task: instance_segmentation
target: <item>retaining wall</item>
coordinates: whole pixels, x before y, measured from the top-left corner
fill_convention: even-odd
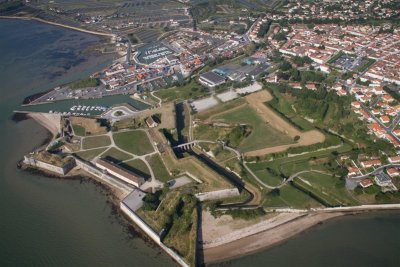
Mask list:
[[[155,242],[171,257],[180,265],[183,267],[189,267],[189,265],[174,251],[162,243],[159,235],[145,222],[133,211],[127,206],[125,204],[121,202],[120,205],[121,210],[141,229]]]
[[[196,194],[196,196],[200,201],[211,200],[227,198],[241,195],[237,187],[232,189],[226,189],[214,191],[207,192],[201,193]]]

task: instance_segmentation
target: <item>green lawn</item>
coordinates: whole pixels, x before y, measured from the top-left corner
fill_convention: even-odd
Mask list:
[[[86,136],[86,129],[83,127],[79,125],[76,125],[72,124],[72,125],[75,135],[80,136]]]
[[[223,139],[232,129],[233,128],[225,127],[215,127],[211,125],[200,125],[202,124],[198,125],[194,128],[194,135],[196,139],[203,140],[208,140],[215,141],[219,139]]]
[[[288,184],[280,189],[279,196],[273,196],[267,193],[264,204],[265,207],[282,207],[303,208],[309,208],[322,207],[322,205],[318,202],[306,194],[295,188],[289,184]]]
[[[148,138],[146,133],[143,131],[127,131],[129,132],[114,133],[113,136],[116,145],[121,149],[136,155],[144,155],[153,152],[153,148]]]
[[[240,98],[233,100],[223,104],[215,106],[215,107],[208,109],[202,112],[196,114],[195,117],[201,120],[205,120],[209,118],[211,116],[234,108],[242,105],[246,103],[245,99],[243,98]]]
[[[259,178],[267,184],[271,186],[276,186],[282,183],[283,181],[283,179],[278,175],[272,171],[270,171],[266,169],[260,169],[262,170],[253,171],[258,178]]]
[[[239,146],[239,150],[242,152],[246,152],[274,146],[288,144],[293,143],[293,140],[288,136],[277,130],[268,124],[263,121],[256,112],[250,106],[246,106],[229,113],[224,114],[215,118],[217,120],[228,123],[245,124],[250,125],[252,129],[251,133],[248,137],[243,140]]]
[[[132,156],[121,151],[120,150],[113,147],[106,152],[101,156],[107,158],[112,161],[118,163],[122,161],[128,160],[128,159],[132,158]]]
[[[297,182],[301,183],[302,186],[308,189],[320,197],[326,200],[333,205],[355,205],[359,204],[350,194],[345,187],[344,184],[340,186],[338,184],[340,183],[339,178],[317,173],[309,173],[301,175],[301,179],[296,177]]]
[[[84,159],[89,161],[96,157],[98,155],[106,150],[108,148],[98,148],[100,149],[95,149],[82,152],[75,153],[78,155],[78,156]]]
[[[183,86],[175,87],[167,89],[162,89],[156,92],[155,93],[156,96],[160,98],[165,102],[173,101],[174,100],[179,100],[194,99],[199,98],[205,96],[209,94],[209,90],[203,86],[199,84],[194,80],[191,81],[191,82]]]
[[[137,159],[129,161],[122,163],[120,163],[120,166],[131,171],[136,174],[142,177],[147,180],[148,179],[151,177],[149,169],[148,169],[146,164],[141,160],[140,159]]]
[[[315,127],[311,123],[300,116],[297,113],[293,108],[291,103],[293,100],[288,95],[284,95],[280,93],[274,88],[269,88],[272,92],[275,98],[266,104],[269,106],[282,116],[284,118],[291,123],[301,130],[304,131],[315,129]]]
[[[102,147],[111,145],[111,141],[109,137],[110,136],[96,136],[94,137],[87,137],[83,139],[82,144],[83,149],[88,149]]]
[[[150,165],[154,173],[156,179],[162,182],[166,182],[172,179],[163,162],[158,154],[156,155],[154,155],[149,158],[147,158]]]

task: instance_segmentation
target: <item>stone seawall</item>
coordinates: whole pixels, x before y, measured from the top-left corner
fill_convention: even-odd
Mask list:
[[[156,243],[172,258],[181,266],[184,267],[189,267],[189,265],[174,251],[162,243],[160,236],[145,222],[133,211],[127,206],[123,203],[121,201],[120,206],[121,210],[141,229]]]

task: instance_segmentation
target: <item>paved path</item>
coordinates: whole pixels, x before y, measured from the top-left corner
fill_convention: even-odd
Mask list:
[[[369,177],[369,176],[377,174],[381,172],[386,168],[395,167],[399,168],[400,167],[400,163],[398,164],[388,164],[381,166],[377,168],[373,171],[362,175],[349,177],[349,179],[358,180],[360,180]]]
[[[132,130],[126,129],[118,132],[118,133],[122,132],[139,131],[144,131],[146,134],[153,148],[153,151],[144,155],[137,155],[127,151],[121,149],[117,146],[113,137],[113,132],[107,132],[106,134],[96,135],[99,136],[108,136],[112,143],[108,146],[99,147],[88,149],[82,149],[82,145],[84,137],[81,140],[81,150],[77,152],[82,152],[89,151],[97,149],[106,148],[106,150],[102,152],[90,161],[94,164],[96,164],[96,161],[103,155],[112,148],[114,148],[132,157],[130,158],[121,162],[121,163],[125,163],[129,161],[136,160],[142,160],[147,167],[150,173],[150,180],[146,181],[146,183],[142,186],[144,189],[151,188],[158,188],[163,187],[163,183],[157,180],[155,176],[154,172],[150,164],[147,160],[147,158],[160,153],[155,145],[151,140],[152,140],[147,130],[142,129]]]

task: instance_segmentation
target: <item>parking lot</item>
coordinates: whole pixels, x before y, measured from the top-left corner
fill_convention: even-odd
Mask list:
[[[192,107],[195,111],[200,112],[215,106],[218,105],[218,100],[212,96],[210,97],[194,101],[191,104]]]
[[[173,54],[174,52],[173,50],[161,43],[157,43],[159,44],[153,44],[142,47],[138,49],[138,54],[137,58],[140,63],[146,64],[150,64],[160,58]]]

